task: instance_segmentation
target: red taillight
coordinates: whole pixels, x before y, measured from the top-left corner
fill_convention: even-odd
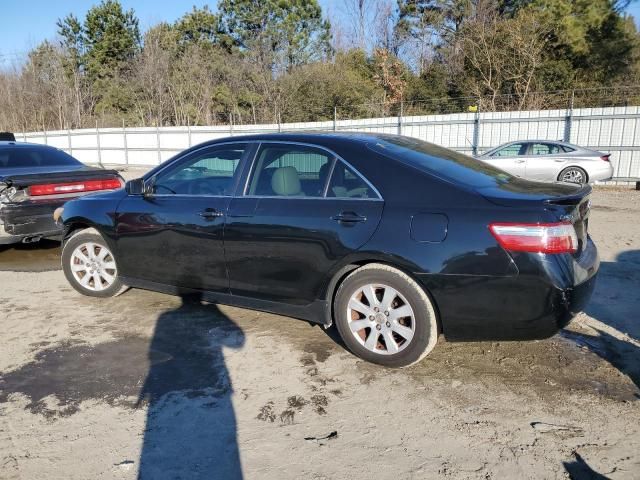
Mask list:
[[[601,160],[609,162],[610,161],[610,157],[611,155],[609,154],[605,154],[607,155],[600,156]]]
[[[516,223],[494,223],[489,226],[490,231],[502,247],[510,251],[516,251],[542,253],[575,253],[579,247],[576,233],[572,224],[565,223],[524,224]]]
[[[78,182],[60,183],[33,185],[29,187],[29,195],[32,196],[55,195],[63,194],[89,192],[103,190],[109,190],[121,188],[122,185],[119,179],[103,179],[99,180],[90,180]]]

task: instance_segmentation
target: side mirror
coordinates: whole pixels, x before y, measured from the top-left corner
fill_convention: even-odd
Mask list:
[[[134,179],[126,182],[125,186],[126,192],[130,195],[142,195],[146,194],[145,187],[145,181],[141,178],[137,178],[139,179]]]

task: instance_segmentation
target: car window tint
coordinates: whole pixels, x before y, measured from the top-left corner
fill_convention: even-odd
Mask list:
[[[516,144],[512,144],[505,147],[494,152],[491,156],[499,157],[504,156],[509,157],[513,156],[524,155],[526,150],[525,145],[521,143]]]
[[[328,176],[332,158],[330,154],[323,150],[306,146],[282,144],[268,144],[262,146],[258,154],[257,159],[249,185],[248,195],[269,196],[289,196],[322,197]]]
[[[531,150],[531,154],[536,156],[545,155],[557,154],[561,152],[560,146],[554,144],[540,143],[533,143]]]
[[[478,188],[506,184],[518,179],[512,175],[485,162],[437,145],[414,138],[381,135],[374,140],[367,143],[367,147],[376,152],[396,161],[406,164],[437,177]]]
[[[155,193],[162,194],[205,195],[231,195],[238,171],[238,166],[247,144],[235,144],[222,147],[213,147],[202,152],[166,171],[159,174],[156,178],[154,188]]]
[[[337,161],[333,171],[327,192],[327,197],[344,198],[378,198],[378,196],[364,179],[342,161]]]
[[[15,147],[6,147],[0,148],[0,168],[16,168],[37,167],[82,165],[79,161],[62,151],[49,147],[31,147],[17,146]]]

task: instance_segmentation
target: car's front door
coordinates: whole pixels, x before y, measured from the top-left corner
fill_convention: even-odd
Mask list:
[[[120,203],[117,213],[117,246],[121,276],[180,287],[228,293],[228,279],[224,260],[223,235],[225,217],[231,196],[237,184],[241,164],[246,153],[248,143],[230,143],[202,148],[176,160],[147,181],[152,191],[144,195],[129,195]]]
[[[514,143],[505,146],[495,151],[487,157],[482,157],[483,160],[492,165],[516,176],[524,177],[525,175],[526,158],[528,146],[528,143]]]
[[[527,156],[526,169],[526,177],[533,180],[546,181],[556,181],[558,174],[563,168],[567,160],[566,155],[561,146],[551,143],[532,143]]]
[[[256,156],[244,195],[233,199],[229,208],[225,234],[225,250],[232,294],[304,306],[318,298],[331,268],[339,259],[362,246],[373,234],[381,217],[383,202],[376,190],[360,175],[328,151],[317,147],[287,143],[263,143]]]

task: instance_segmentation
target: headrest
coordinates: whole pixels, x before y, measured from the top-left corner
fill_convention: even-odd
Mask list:
[[[292,166],[291,166],[277,168],[271,180],[271,186],[276,195],[285,196],[295,196],[301,194],[301,186],[299,176],[297,170]]]

